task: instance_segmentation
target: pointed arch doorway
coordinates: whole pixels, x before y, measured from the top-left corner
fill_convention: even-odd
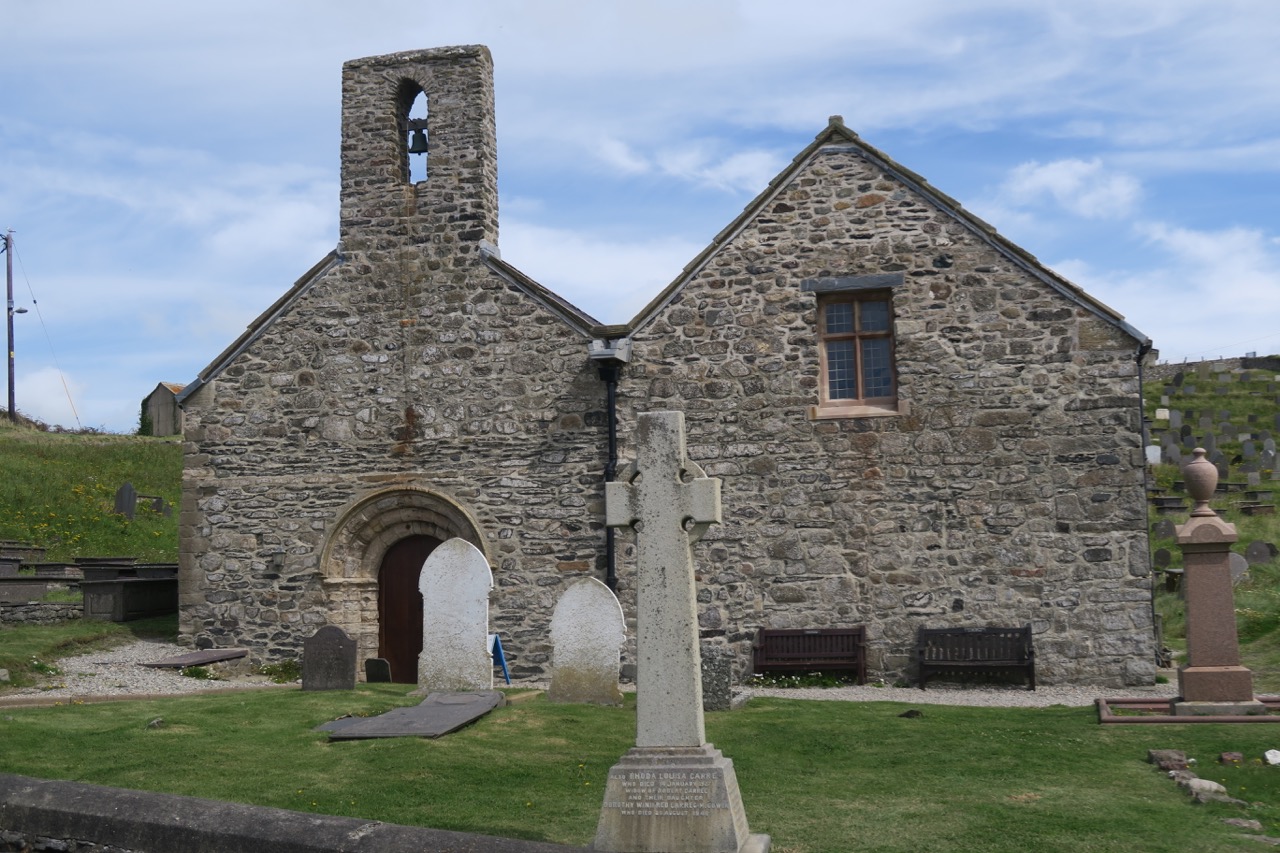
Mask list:
[[[423,645],[423,603],[419,588],[419,577],[424,561],[441,542],[438,538],[427,535],[411,535],[392,544],[383,557],[378,575],[379,656],[389,661],[392,681],[398,683],[416,683],[418,679],[418,659]]]

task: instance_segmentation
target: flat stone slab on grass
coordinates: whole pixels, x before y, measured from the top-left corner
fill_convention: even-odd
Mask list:
[[[236,648],[238,649],[212,649],[199,651],[162,659],[157,661],[142,663],[143,667],[158,668],[173,668],[177,669],[242,658],[247,655],[248,649]]]
[[[504,704],[504,695],[497,691],[477,691],[473,692],[431,692],[419,705],[396,709],[375,717],[366,718],[358,717],[340,719],[318,726],[316,730],[329,732],[330,740],[345,740],[396,737],[417,737],[436,738],[457,730]]]

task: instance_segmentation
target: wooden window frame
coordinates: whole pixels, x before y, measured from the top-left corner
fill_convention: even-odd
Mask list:
[[[895,314],[892,289],[870,289],[859,288],[825,288],[818,295],[816,308],[817,344],[819,359],[819,404],[809,408],[810,419],[892,416],[907,414],[909,410],[907,404],[900,400],[896,354]],[[888,340],[892,394],[867,398],[864,392],[865,377],[861,342],[870,339]],[[854,372],[859,396],[849,398],[831,398],[828,359],[828,343],[839,340],[851,340],[854,344]],[[861,304],[867,302],[885,302],[888,308],[888,329],[867,332],[861,329]],[[834,304],[852,304],[854,317],[853,330],[845,332],[828,332],[826,328],[827,307]]]

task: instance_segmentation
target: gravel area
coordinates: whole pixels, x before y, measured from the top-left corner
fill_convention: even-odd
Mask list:
[[[148,668],[140,664],[189,653],[191,649],[160,641],[141,640],[111,649],[60,659],[56,664],[61,674],[47,677],[40,685],[7,691],[0,695],[0,704],[27,704],[39,701],[59,701],[105,697],[140,696],[162,696],[246,688],[260,688],[271,684],[270,680],[259,676],[221,680],[206,680],[180,675],[177,670]]]
[[[188,648],[161,641],[139,641],[116,648],[63,659],[57,663],[63,674],[51,677],[40,686],[7,691],[0,695],[0,705],[103,697],[160,696],[271,686],[271,681],[259,676],[214,681],[191,678],[168,669],[153,669],[139,665],[190,652]],[[973,688],[935,682],[926,690],[910,687],[853,686],[834,688],[739,688],[737,695],[837,701],[891,701],[917,705],[930,704],[1001,707],[1092,706],[1097,698],[1171,698],[1177,694],[1176,671],[1163,671],[1169,682],[1148,687],[1111,688],[1040,686],[1034,692],[1017,686]],[[547,689],[545,681],[513,681],[512,687]],[[624,685],[623,690],[634,690],[634,685]]]
[[[1085,687],[1039,686],[1034,692],[1022,687],[966,687],[932,681],[925,691],[915,687],[872,686],[868,685],[831,688],[744,688],[741,692],[750,697],[758,696],[835,701],[887,701],[920,705],[925,704],[1000,707],[1092,706],[1097,698],[1171,698],[1177,695],[1176,672],[1167,683],[1144,687],[1107,688]]]

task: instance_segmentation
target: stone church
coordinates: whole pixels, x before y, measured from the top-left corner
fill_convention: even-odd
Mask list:
[[[604,528],[603,484],[629,457],[628,436],[640,411],[684,411],[690,457],[723,483],[724,519],[696,545],[702,637],[736,652],[736,674],[745,677],[758,628],[866,626],[871,678],[909,678],[918,627],[1033,625],[1040,683],[1116,685],[1151,683],[1155,656],[1141,441],[1140,367],[1151,343],[1120,316],[1038,262],[920,177],[861,140],[837,117],[627,325],[604,325],[520,272],[499,253],[496,133],[490,53],[472,45],[356,59],[343,68],[340,241],[182,391],[186,443],[181,535],[181,631],[197,647],[245,646],[257,662],[299,656],[302,642],[324,624],[339,625],[358,640],[360,657],[386,657],[398,680],[412,681],[422,640],[418,572],[431,549],[454,536],[484,552],[495,574],[489,614],[515,675],[541,675],[549,662],[549,615],[569,581],[588,573],[614,584],[634,631],[633,540]],[[411,177],[412,157],[425,157],[425,179]]]

